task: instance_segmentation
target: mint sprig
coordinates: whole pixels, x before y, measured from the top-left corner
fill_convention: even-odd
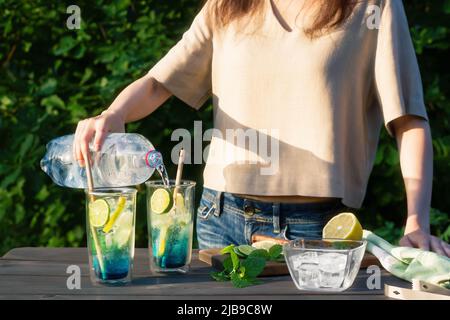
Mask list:
[[[240,259],[236,251],[239,252],[234,245],[229,245],[221,250],[221,254],[228,255],[223,262],[223,271],[219,272],[212,272],[211,276],[214,280],[222,282],[227,281],[231,281],[236,288],[243,288],[262,283],[257,277],[263,272],[267,261],[280,261],[282,258],[282,249],[281,245],[275,245],[271,247],[269,251],[262,249],[257,249],[251,252],[247,257]]]

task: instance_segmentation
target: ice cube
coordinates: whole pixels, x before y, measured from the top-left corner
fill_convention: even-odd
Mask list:
[[[114,235],[114,231],[109,232],[104,235],[105,242],[105,246],[107,250],[112,247],[113,243]]]
[[[319,279],[321,287],[334,288],[338,288],[341,286],[344,279],[346,266],[347,262],[347,255],[339,253],[324,253],[319,256]]]
[[[304,252],[294,256],[291,259],[294,269],[298,270],[302,264],[318,264],[318,257],[316,252],[311,252],[307,251],[309,252]]]
[[[310,263],[302,263],[298,270],[299,278],[299,284],[301,287],[310,288],[318,288],[320,284],[319,283],[319,275],[318,264]]]
[[[306,288],[318,288],[319,286],[318,254],[315,252],[306,251],[291,257],[291,262],[295,271],[298,273],[298,280],[299,286]]]

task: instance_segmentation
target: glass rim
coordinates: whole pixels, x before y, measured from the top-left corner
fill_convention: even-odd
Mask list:
[[[332,238],[324,238],[320,239],[308,238],[296,238],[298,239],[291,240],[283,245],[283,249],[305,251],[333,252],[348,252],[358,250],[366,246],[367,245],[367,241],[363,239],[361,240],[342,239]],[[359,244],[353,248],[323,248],[301,247],[297,247],[293,245],[301,241],[308,241],[327,242],[331,242],[336,241],[350,243],[355,244]]]
[[[85,193],[88,195],[111,195],[132,194],[136,194],[138,190],[136,188],[130,187],[100,187],[98,188],[94,188],[91,192],[89,189],[85,189]]]
[[[146,181],[145,184],[148,187],[166,187],[166,185],[160,180],[148,180],[150,181]],[[178,187],[184,187],[195,186],[196,184],[196,182],[192,180],[186,180],[182,179],[179,184]],[[170,182],[169,188],[176,187],[175,183],[175,179],[169,179],[169,184]]]

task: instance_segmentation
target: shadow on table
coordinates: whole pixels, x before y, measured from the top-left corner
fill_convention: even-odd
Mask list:
[[[207,282],[213,281],[209,274],[211,271],[210,267],[198,268],[185,274],[171,273],[154,273],[149,276],[138,276],[133,279],[131,284],[134,285],[141,286],[164,284],[196,283]]]
[[[151,276],[136,277],[132,280],[131,285],[136,286],[163,285],[178,284],[186,284],[201,283],[216,282],[208,273],[198,274],[159,274],[156,273]],[[283,283],[287,286],[292,284],[292,279],[288,276],[271,276],[269,277],[262,277],[261,280],[265,283],[275,282],[279,283]],[[207,267],[206,269],[210,271]]]

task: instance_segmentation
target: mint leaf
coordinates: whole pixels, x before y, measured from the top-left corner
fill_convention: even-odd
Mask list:
[[[283,250],[281,245],[277,244],[273,246],[269,249],[269,252],[270,260],[277,260],[280,256]]]
[[[269,252],[267,250],[263,249],[257,249],[255,250],[249,254],[248,258],[253,257],[257,257],[264,258],[266,260],[270,259],[269,258]]]
[[[233,250],[231,253],[230,251],[231,262],[232,260],[233,271],[237,271],[239,267],[240,263],[239,257],[237,255]]]
[[[232,244],[222,249],[220,252],[222,254],[230,253],[234,251],[234,247],[236,247]]]
[[[232,274],[231,275],[231,281],[234,287],[238,288],[242,288],[246,287],[250,285],[246,279],[241,278],[241,277],[239,274],[235,273]]]
[[[231,281],[234,287],[238,288],[242,288],[261,283],[263,282],[256,278],[264,269],[267,261],[271,257],[268,251],[263,249],[256,249],[245,259],[241,260],[235,250],[236,248],[233,244],[222,249],[221,253],[227,255],[222,263],[224,270],[221,272],[215,272],[209,273],[214,280],[222,282],[225,281]],[[278,251],[277,249],[273,252],[274,256]]]
[[[245,256],[244,254],[240,252],[238,247],[234,247],[233,251],[241,258],[246,258],[246,254]]]
[[[260,257],[253,257],[249,256],[249,257],[241,262],[241,270],[243,267],[245,276],[251,278],[256,278],[264,269],[266,264],[266,260],[264,258]]]
[[[235,273],[231,275],[231,279],[233,286],[235,286],[237,288],[244,288],[249,286],[258,284],[262,283],[261,281],[253,278],[242,277]]]
[[[229,281],[230,279],[230,277],[226,274],[223,272],[211,272],[210,274],[213,279],[217,281],[222,282]]]
[[[233,267],[233,263],[231,257],[232,256],[227,256],[223,262],[224,271],[225,271],[229,273],[231,273],[232,272],[234,268]]]

